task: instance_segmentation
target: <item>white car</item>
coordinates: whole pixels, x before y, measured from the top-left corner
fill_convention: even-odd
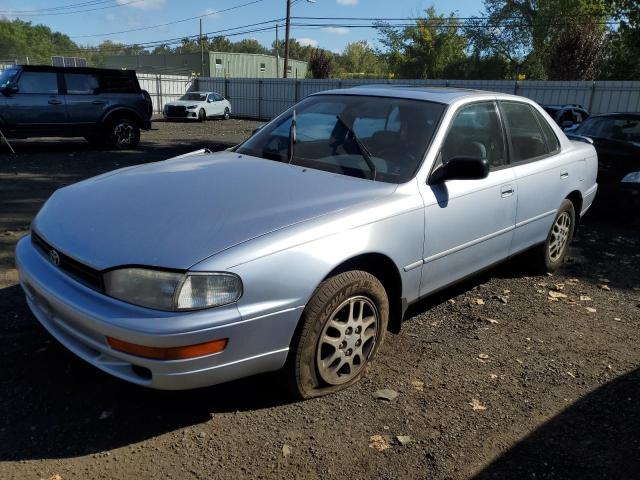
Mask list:
[[[189,119],[201,121],[214,117],[229,119],[231,112],[231,104],[227,99],[217,92],[188,92],[178,100],[165,104],[163,114],[165,119]]]

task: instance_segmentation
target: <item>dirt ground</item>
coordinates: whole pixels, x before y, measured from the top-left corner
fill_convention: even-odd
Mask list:
[[[292,402],[277,388],[272,375],[264,375],[210,388],[181,392],[152,391],[120,381],[83,362],[54,341],[30,314],[18,285],[12,250],[40,206],[56,188],[118,167],[166,158],[200,148],[222,149],[245,138],[257,124],[235,120],[194,124],[156,123],[153,131],[144,133],[140,151],[119,153],[93,150],[81,140],[16,141],[17,158],[0,146],[0,479],[86,479],[121,478],[152,479],[296,479],[640,479],[640,238],[638,227],[624,226],[595,213],[587,216],[573,245],[568,264],[554,276],[534,276],[520,257],[411,307],[400,335],[389,335],[367,378],[344,393],[304,402]],[[390,402],[373,398],[380,389],[393,389],[399,396]]]

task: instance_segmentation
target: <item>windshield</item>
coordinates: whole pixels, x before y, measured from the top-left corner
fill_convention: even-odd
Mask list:
[[[181,97],[180,100],[197,101],[205,101],[207,96],[206,93],[187,93]]]
[[[15,78],[19,70],[20,69],[14,68],[9,68],[7,69],[6,69],[0,73],[0,88],[3,88]]]
[[[429,145],[445,107],[438,103],[407,99],[356,95],[318,95],[309,97],[265,126],[237,149],[238,153],[284,162],[289,162],[289,139],[293,109],[296,114],[295,141],[291,163],[307,167],[363,178],[372,178],[372,170],[367,159],[375,166],[376,180],[394,183],[403,183],[411,179],[417,170]],[[363,154],[358,142],[365,146],[367,156]]]

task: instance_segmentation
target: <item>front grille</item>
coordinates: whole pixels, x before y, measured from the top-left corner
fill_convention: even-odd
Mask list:
[[[56,249],[46,242],[43,238],[33,231],[31,233],[31,240],[33,244],[47,259],[51,260],[51,251],[57,252],[59,259],[59,268],[76,280],[92,289],[99,291],[103,291],[102,276],[100,272],[75,260]]]
[[[187,111],[185,106],[173,106],[169,105],[168,107],[167,105],[167,116],[172,117],[186,117],[187,115]]]

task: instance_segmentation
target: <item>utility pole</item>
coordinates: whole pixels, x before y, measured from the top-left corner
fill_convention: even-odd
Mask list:
[[[202,34],[202,18],[200,18],[199,21],[199,39],[201,50],[201,77],[205,76],[204,73],[204,46]]]
[[[275,31],[275,45],[276,67],[276,78],[280,78],[280,72],[279,67],[280,63],[279,52],[279,28],[277,23],[276,22]]]
[[[287,0],[286,16],[285,37],[284,65],[283,79],[288,77],[289,50],[290,27],[291,13],[291,0]]]

